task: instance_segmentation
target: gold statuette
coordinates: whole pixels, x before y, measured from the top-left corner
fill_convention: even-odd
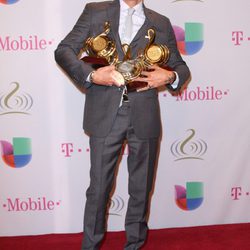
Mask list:
[[[132,60],[131,58],[131,54],[129,45],[125,44],[124,43],[122,47],[125,55],[123,61],[119,62],[116,63],[116,70],[121,73],[124,78],[126,83],[128,83],[132,81],[138,77],[141,73],[144,67],[143,57],[142,56],[138,56],[137,58]]]
[[[104,32],[95,37],[90,37],[86,40],[85,44],[84,49],[86,52],[90,57],[101,58],[106,60],[108,64],[114,64],[118,61],[118,57],[115,44],[108,36],[108,35],[110,31],[110,24],[109,22],[105,22],[104,27]]]
[[[144,59],[145,65],[149,66],[155,64],[161,65],[162,64],[166,63],[169,58],[169,50],[166,45],[156,44],[154,43],[155,37],[155,32],[153,29],[149,29],[148,32],[147,38],[149,39],[149,42],[144,51],[145,61]]]

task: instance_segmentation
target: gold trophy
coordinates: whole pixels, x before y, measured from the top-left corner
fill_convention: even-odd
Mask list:
[[[86,62],[89,62],[95,64],[106,65],[115,64],[118,60],[118,56],[115,43],[107,36],[110,31],[110,26],[109,22],[105,22],[104,27],[104,32],[95,37],[90,37],[86,40],[85,45],[83,49],[88,55],[87,57],[83,57],[82,60]]]
[[[141,51],[135,59],[131,59],[131,50],[128,44],[122,44],[123,51],[125,55],[123,61],[119,61],[115,43],[108,36],[110,30],[110,26],[109,22],[105,22],[104,27],[104,32],[103,32],[95,37],[91,37],[86,40],[85,45],[83,50],[89,55],[84,57],[81,60],[92,64],[97,67],[108,65],[115,65],[116,69],[120,74],[117,73],[116,80],[127,85],[128,89],[135,89],[141,88],[146,86],[148,84],[145,82],[136,82],[136,78],[140,76],[143,70],[147,70],[149,66],[156,64],[161,65],[167,62],[169,58],[169,49],[164,45],[154,43],[155,39],[155,30],[149,29],[146,37],[149,41],[145,49]]]
[[[155,32],[153,29],[149,29],[148,32],[147,38],[149,39],[149,43],[148,44],[144,50],[144,63],[146,67],[156,64],[161,65],[167,62],[169,58],[170,52],[169,54],[169,50],[166,45],[156,44],[154,43],[155,37]]]
[[[125,56],[123,60],[124,61],[118,62],[115,65],[117,71],[121,73],[124,79],[126,84],[130,83],[138,77],[139,77],[141,73],[144,68],[144,61],[143,63],[144,57],[142,56],[137,56],[137,58],[132,60],[131,57],[131,50],[128,44],[123,44],[122,46]]]
[[[128,91],[136,91],[149,85],[147,82],[136,81],[136,78],[141,75],[142,70],[149,71],[149,67],[155,64],[162,65],[168,61],[170,55],[169,50],[166,45],[154,44],[155,38],[155,31],[149,28],[147,37],[149,41],[144,51],[138,53],[137,59],[130,60],[130,50],[129,45],[123,45],[128,47],[122,50],[127,51],[125,58],[123,62],[119,62],[116,64],[116,68],[123,76],[127,85]]]

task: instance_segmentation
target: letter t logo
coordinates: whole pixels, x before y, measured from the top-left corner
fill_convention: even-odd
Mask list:
[[[233,187],[231,190],[231,195],[233,200],[239,200],[239,196],[241,196],[241,189],[242,191],[241,187]]]
[[[62,152],[63,152],[65,157],[71,157],[71,153],[73,152],[73,144],[71,143],[62,143],[61,146]]]
[[[233,31],[232,34],[232,41],[233,41],[235,46],[237,46],[241,45],[241,41],[243,41],[243,31]]]

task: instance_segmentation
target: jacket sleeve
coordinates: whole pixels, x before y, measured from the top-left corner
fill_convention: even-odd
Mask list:
[[[168,41],[167,46],[168,46],[170,53],[170,57],[167,63],[167,67],[171,68],[171,69],[177,73],[179,78],[179,82],[177,88],[173,89],[169,83],[167,86],[167,88],[172,91],[179,91],[185,82],[189,79],[190,75],[190,72],[188,67],[185,62],[182,58],[180,54],[178,49],[174,32],[171,24],[169,20],[168,21],[168,35],[167,33]]]
[[[87,88],[91,86],[91,83],[87,82],[86,80],[88,76],[93,69],[90,65],[86,63],[79,59],[80,53],[85,41],[88,37],[90,32],[91,22],[91,5],[87,4],[84,9],[81,15],[71,31],[69,33],[59,44],[55,52],[55,60],[71,79],[75,82],[77,86]]]

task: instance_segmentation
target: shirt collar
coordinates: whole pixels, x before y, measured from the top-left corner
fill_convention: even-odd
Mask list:
[[[138,15],[139,13],[139,15],[144,13],[143,8],[143,1],[142,1],[135,6],[133,8]],[[125,11],[130,8],[123,0],[120,0],[120,9],[121,11]]]

